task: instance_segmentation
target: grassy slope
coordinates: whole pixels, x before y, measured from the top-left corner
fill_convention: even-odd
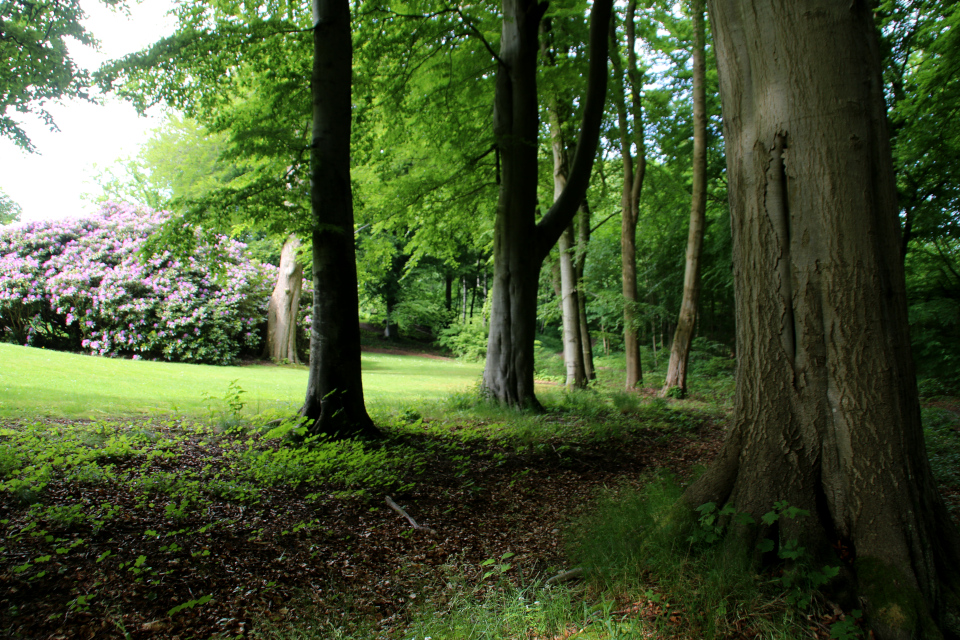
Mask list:
[[[305,367],[281,367],[262,365],[226,367],[112,359],[43,350],[0,343],[0,418],[48,416],[96,418],[180,413],[186,415],[205,415],[208,405],[204,402],[207,397],[221,399],[234,379],[244,392],[242,399],[250,411],[257,412],[275,408],[296,408],[302,402],[308,373]],[[476,382],[481,372],[481,365],[414,357],[383,354],[364,354],[362,359],[364,374],[364,389],[368,405],[374,411],[380,406],[439,399],[454,391],[468,388]]]

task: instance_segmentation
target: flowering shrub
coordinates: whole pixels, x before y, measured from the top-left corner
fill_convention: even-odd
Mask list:
[[[276,274],[275,267],[250,263],[243,255],[244,244],[220,236],[216,244],[202,244],[191,258],[175,259],[167,251],[143,263],[139,252],[146,239],[168,215],[124,204],[106,203],[97,215],[89,218],[19,224],[0,230],[0,331],[5,339],[24,344],[71,350],[83,350],[94,354],[188,362],[226,364],[234,361],[241,352],[254,352],[261,343],[260,326],[265,320],[267,303]],[[205,267],[216,263],[216,273]]]

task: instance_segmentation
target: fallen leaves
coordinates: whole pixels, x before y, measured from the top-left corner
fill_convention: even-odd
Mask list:
[[[43,507],[81,505],[83,517],[53,523],[8,492],[0,496],[0,531],[4,539],[0,560],[0,626],[10,638],[203,638],[246,636],[260,618],[294,621],[299,613],[291,604],[306,595],[314,609],[341,618],[345,607],[353,614],[380,621],[383,630],[402,629],[408,605],[441,595],[450,579],[478,583],[492,570],[523,580],[552,575],[563,566],[562,524],[604,484],[641,481],[652,468],[667,467],[679,473],[713,455],[721,430],[707,422],[697,430],[663,436],[635,426],[614,438],[566,442],[520,451],[487,439],[435,442],[432,435],[404,436],[384,446],[403,446],[424,452],[431,462],[406,479],[407,489],[391,494],[416,522],[434,529],[437,535],[418,530],[384,503],[385,492],[347,493],[321,482],[259,487],[257,500],[237,501],[227,492],[214,496],[198,484],[196,492],[179,498],[157,489],[145,493],[141,478],[158,483],[184,478],[229,478],[231,442],[195,432],[190,425],[157,428],[155,444],[104,460],[104,477],[78,480],[65,473],[50,477],[41,498]],[[32,565],[18,574],[13,569],[28,562]],[[645,609],[643,615],[663,615]]]

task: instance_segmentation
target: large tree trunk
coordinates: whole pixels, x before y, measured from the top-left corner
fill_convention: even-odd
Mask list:
[[[693,57],[693,153],[691,210],[686,255],[683,295],[676,329],[674,335],[666,378],[660,396],[667,396],[673,388],[679,389],[681,397],[687,393],[687,369],[691,344],[693,340],[701,287],[701,256],[706,220],[705,216],[707,192],[706,185],[707,152],[706,143],[705,47],[704,0],[693,0],[692,7],[694,30]]]
[[[282,249],[277,281],[269,302],[268,311],[267,338],[264,355],[274,362],[287,361],[294,364],[300,364],[296,349],[297,335],[297,318],[303,282],[303,267],[297,262],[296,257],[300,242],[296,236],[292,235],[286,239]]]
[[[876,32],[869,3],[819,0],[709,0],[719,68],[733,232],[738,354],[735,414],[726,443],[710,469],[684,495],[690,507],[713,501],[759,517],[782,499],[813,514],[740,533],[799,541],[816,559],[831,554],[831,544],[843,543],[855,559],[844,567],[878,640],[939,637],[936,627],[957,637],[960,548],[957,534],[931,475],[923,435],[909,339],[894,181],[883,100]]]
[[[625,18],[628,64],[625,75],[618,48],[619,44],[614,23],[610,28],[612,44],[610,58],[614,68],[614,77],[618,85],[612,93],[618,117],[623,168],[623,183],[621,203],[621,245],[622,291],[624,303],[624,342],[626,365],[626,388],[631,389],[642,383],[642,369],[639,340],[639,320],[636,308],[638,300],[636,269],[636,231],[639,215],[639,202],[645,174],[646,162],[641,93],[642,89],[642,79],[637,66],[634,18],[637,0],[630,0]],[[633,136],[627,114],[625,82],[630,88],[632,102]],[[637,147],[637,156],[635,164],[632,149],[634,143]]]
[[[305,402],[299,413],[310,421],[311,431],[339,437],[380,435],[365,410],[362,386],[357,281],[350,169],[351,96],[352,50],[348,0],[314,0],[314,58],[311,85],[313,100],[313,126],[311,198],[313,217],[312,246],[314,295],[308,384]]]
[[[537,138],[539,126],[536,82],[539,23],[547,6],[528,0],[503,0],[504,13],[494,112],[494,130],[502,161],[500,186],[494,236],[494,280],[490,329],[483,384],[487,394],[503,403],[518,407],[541,408],[534,392],[533,377],[538,275],[544,258],[572,219],[585,194],[598,140],[606,86],[606,36],[611,0],[600,0],[593,5],[591,19],[589,77],[580,135],[567,186],[539,224],[535,220],[537,200]]]

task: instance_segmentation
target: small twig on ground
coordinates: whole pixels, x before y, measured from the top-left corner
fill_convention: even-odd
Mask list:
[[[549,585],[557,584],[575,579],[581,576],[583,572],[582,567],[577,567],[558,574],[550,578],[545,582],[545,586],[551,586]]]
[[[386,496],[386,504],[399,513],[407,519],[413,527],[414,529],[424,531],[429,533],[432,535],[436,535],[436,530],[420,525],[402,508],[389,496]]]

